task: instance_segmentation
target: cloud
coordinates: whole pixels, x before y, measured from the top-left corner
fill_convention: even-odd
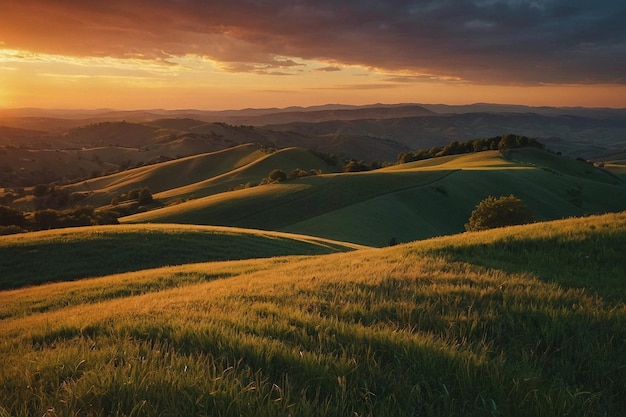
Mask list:
[[[327,66],[323,67],[317,68],[313,71],[324,72],[337,72],[342,70],[340,67],[336,66]]]
[[[293,73],[299,60],[314,60],[379,69],[384,72],[427,74],[443,79],[459,79],[475,83],[526,84],[557,83],[626,83],[626,3],[622,0],[592,1],[586,0],[469,0],[461,2],[432,0],[362,1],[309,0],[293,1],[230,0],[226,2],[209,2],[202,0],[154,0],[149,2],[62,0],[52,2],[45,0],[22,0],[4,4],[0,21],[0,40],[7,48],[79,56],[142,57],[147,60],[191,54],[222,62],[227,70],[260,73]],[[330,71],[340,67],[328,66],[318,71]]]
[[[370,83],[366,84],[348,84],[331,86],[315,87],[309,87],[308,90],[344,90],[348,91],[363,90],[375,90],[390,89],[400,87],[400,84],[386,83]]]

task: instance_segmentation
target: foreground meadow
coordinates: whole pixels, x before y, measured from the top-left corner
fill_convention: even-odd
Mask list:
[[[0,292],[0,416],[168,416],[179,415],[236,416],[612,416],[626,415],[626,279],[626,212],[457,235],[381,249],[362,249],[350,253],[191,264]]]

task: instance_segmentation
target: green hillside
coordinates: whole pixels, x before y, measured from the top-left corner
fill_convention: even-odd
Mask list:
[[[198,182],[177,188],[173,188],[157,194],[156,197],[165,202],[175,199],[186,199],[191,197],[195,198],[218,194],[233,189],[256,185],[274,169],[279,169],[287,173],[299,168],[307,172],[313,170],[324,172],[335,172],[339,167],[329,165],[310,151],[299,148],[286,148],[270,153],[263,153],[253,160],[251,158],[246,165],[236,166],[220,175],[214,176]]]
[[[297,168],[308,170],[314,169],[326,172],[338,169],[327,164],[308,150],[293,148],[289,148],[274,152],[265,152],[259,149],[258,145],[246,144],[211,153],[202,154],[138,168],[89,180],[66,187],[70,192],[86,193],[87,197],[80,203],[98,206],[107,205],[114,196],[136,189],[147,187],[164,205],[174,200],[200,197],[225,191],[249,183],[255,185],[272,170],[278,168],[288,172]]]
[[[120,219],[127,223],[157,222],[225,225],[292,232],[324,237],[372,246],[385,246],[392,238],[403,242],[461,232],[475,206],[485,197],[514,194],[520,198],[531,208],[537,220],[549,220],[595,213],[614,212],[626,209],[626,188],[619,178],[593,166],[536,149],[520,149],[502,154],[497,151],[449,156],[404,164],[369,172],[325,175],[300,179],[273,185],[214,195],[171,207],[138,214]]]
[[[626,265],[623,261],[626,238],[626,213],[608,215],[460,234],[381,249],[365,249],[342,254],[191,264],[0,292],[0,415],[233,416],[499,416],[503,417],[618,416],[626,414],[623,392],[626,382]],[[160,242],[148,238],[156,252]]]
[[[81,182],[67,187],[72,192],[84,192],[89,194],[84,203],[97,206],[108,204],[113,196],[137,188],[148,187],[154,193],[189,184],[219,175],[249,163],[262,156],[257,146],[249,144],[211,153],[196,155],[158,164],[146,166]]]
[[[292,234],[207,226],[165,225],[127,225],[123,226],[96,226],[36,232],[0,237],[0,288],[14,288],[54,281],[72,280],[170,265],[211,261],[270,257],[284,255],[315,255],[362,248],[357,245]]]

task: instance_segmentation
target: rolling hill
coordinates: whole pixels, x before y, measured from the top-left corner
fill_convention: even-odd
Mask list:
[[[196,198],[225,191],[249,183],[256,185],[274,169],[280,169],[289,172],[297,168],[309,171],[313,169],[328,172],[337,171],[337,166],[331,166],[308,150],[292,148],[282,149],[278,151],[265,151],[252,144],[245,144],[220,151],[192,156],[133,169],[85,181],[65,187],[72,193],[83,193],[87,196],[81,203],[97,206],[107,205],[113,197],[138,188],[148,187],[164,204],[181,199]]]
[[[0,184],[21,187],[56,181],[81,180],[161,160],[177,158],[216,151],[246,143],[255,143],[274,148],[299,147],[338,155],[343,159],[395,162],[399,153],[482,137],[491,137],[510,132],[537,138],[550,149],[574,158],[599,159],[622,153],[625,148],[626,112],[622,109],[557,108],[483,104],[457,106],[402,104],[396,105],[377,104],[368,106],[329,105],[304,108],[227,110],[216,112],[197,110],[157,110],[135,111],[93,110],[0,109],[0,144],[6,157],[0,160]],[[49,158],[51,150],[55,152],[61,164]],[[29,156],[21,155],[26,149]]]
[[[35,137],[14,137],[20,132],[32,132],[22,129],[8,128],[0,129],[0,185],[16,187],[32,186],[42,183],[81,181],[157,162],[219,151],[244,144],[253,143],[264,148],[279,148],[298,147],[324,153],[334,153],[342,159],[360,159],[368,161],[395,161],[399,153],[411,150],[407,146],[387,138],[383,139],[364,134],[357,135],[337,133],[319,136],[286,131],[277,131],[251,126],[235,126],[222,123],[208,123],[193,119],[158,119],[144,124],[125,122],[105,122],[87,125],[71,129],[60,134],[50,135],[40,132]]]
[[[497,136],[509,132],[537,138],[551,150],[576,158],[592,159],[622,151],[626,145],[624,141],[626,130],[626,118],[619,112],[603,118],[553,114],[490,112],[466,112],[414,117],[392,118],[377,120],[370,119],[356,120],[335,120],[316,123],[295,122],[269,125],[264,128],[276,131],[288,131],[320,136],[340,133],[346,135],[367,135],[383,139],[392,139],[414,150],[445,145],[455,140],[461,142],[473,138]]]
[[[0,289],[37,285],[45,282],[73,280],[171,265],[177,265],[200,262],[271,257],[285,255],[316,255],[364,248],[363,246],[302,235],[234,228],[181,225],[128,225],[124,226],[96,226],[35,232],[1,237],[0,242]]]
[[[187,264],[0,292],[0,412],[4,415],[76,415],[262,415],[266,416],[409,415],[457,415],[519,417],[623,415],[626,411],[623,395],[626,340],[626,265],[623,261],[626,238],[626,213],[620,213],[460,234],[381,249],[362,249],[343,254]],[[162,239],[145,239],[145,246],[156,253],[161,251]],[[37,248],[43,235],[27,234],[24,244]],[[66,261],[68,268],[83,261],[75,255]],[[24,258],[22,268],[30,267],[34,261]],[[131,261],[141,268],[141,258]]]
[[[231,192],[215,194],[173,206],[121,218],[124,223],[156,222],[223,225],[300,233],[374,246],[384,246],[393,238],[398,241],[408,241],[461,232],[475,206],[485,197],[514,194],[527,203],[539,221],[589,214],[626,210],[626,187],[618,177],[584,162],[574,160],[537,149],[527,148],[505,152],[491,151],[470,154],[449,156],[404,164],[369,172],[321,175]]]

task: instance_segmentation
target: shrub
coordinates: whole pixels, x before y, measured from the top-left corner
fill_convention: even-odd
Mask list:
[[[269,174],[267,178],[269,183],[275,183],[283,181],[287,179],[287,174],[283,171],[279,169],[273,169]]]
[[[465,226],[466,231],[475,231],[507,226],[523,224],[532,222],[533,218],[531,210],[516,196],[510,195],[511,196],[497,198],[490,196],[480,202],[472,212],[468,222]]]

